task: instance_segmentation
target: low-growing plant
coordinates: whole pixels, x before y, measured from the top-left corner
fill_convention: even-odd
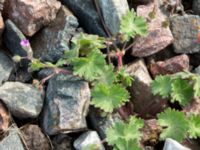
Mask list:
[[[55,71],[53,74],[45,78],[41,81],[41,85],[54,75],[60,73],[69,74],[73,74],[82,78],[89,82],[91,86],[91,104],[105,112],[109,115],[115,110],[119,111],[124,104],[129,101],[130,95],[126,88],[132,84],[133,79],[130,75],[126,73],[126,69],[123,63],[123,57],[126,51],[131,48],[134,44],[126,45],[129,41],[137,36],[143,36],[147,35],[147,23],[144,18],[137,16],[135,12],[131,9],[121,20],[120,33],[118,36],[114,37],[105,38],[94,35],[82,34],[72,39],[72,49],[65,52],[61,58],[54,64],[50,62],[43,62],[38,59],[30,58],[29,71],[38,71],[44,68],[51,68]],[[192,97],[200,97],[200,78],[189,73],[184,72],[171,76],[158,76],[152,83],[152,92],[161,96],[164,98],[170,98],[171,102],[178,101],[181,105],[185,106],[191,101]],[[160,140],[170,137],[181,142],[187,135],[192,138],[200,137],[199,127],[200,117],[193,115],[186,117],[183,112],[178,111],[176,110],[168,109],[158,115],[158,124],[163,127],[163,131],[160,136]],[[140,142],[142,135],[140,131],[144,124],[143,120],[135,116],[129,118],[122,116],[125,120],[113,123],[113,125],[106,130],[106,140],[109,145],[113,146],[115,150],[136,150],[141,149]],[[110,57],[114,57],[117,58],[117,66],[113,65]],[[24,58],[18,56],[14,56],[13,59],[17,62]],[[69,66],[73,69],[63,69],[64,66]],[[107,53],[102,53],[102,49],[107,49]]]

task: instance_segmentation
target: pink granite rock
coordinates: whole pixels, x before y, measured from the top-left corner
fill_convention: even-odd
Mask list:
[[[149,74],[145,64],[143,60],[141,59],[140,59],[128,65],[127,69],[126,67],[126,72],[134,78],[134,80],[131,87],[130,88],[131,100],[133,103],[134,112],[138,113],[138,115],[144,118],[150,118],[155,117],[155,115],[163,110],[167,105],[167,101],[162,99],[159,97],[153,95],[151,91],[150,82],[151,84],[152,79]]]
[[[145,37],[140,37],[135,40],[135,43],[132,49],[132,54],[133,56],[142,57],[148,56],[158,52],[162,50],[170,44],[172,43],[173,39],[173,37],[169,27],[163,27],[163,23],[166,22],[166,17],[161,11],[159,8],[159,4],[158,4],[157,0],[155,0],[155,3],[151,3],[147,5],[143,5],[139,6],[138,5],[137,12],[138,15],[143,17],[149,19],[149,13],[153,11],[154,7],[155,7],[156,12],[155,14],[155,18],[151,20],[148,24],[148,35]]]
[[[55,19],[57,13],[61,6],[61,4],[59,1],[55,0],[7,0],[4,6],[5,6],[4,10],[4,14],[6,14],[9,19],[13,21],[24,34],[28,36],[32,36],[34,34],[40,29],[44,26],[49,24],[53,19]]]
[[[151,74],[155,77],[157,75],[173,74],[184,70],[189,70],[189,57],[187,55],[183,54],[183,55],[176,56],[169,59],[165,61],[159,61],[151,64],[150,67]]]

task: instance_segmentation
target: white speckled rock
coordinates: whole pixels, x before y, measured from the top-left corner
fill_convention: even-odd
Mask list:
[[[174,47],[174,51],[177,53],[193,53],[200,52],[200,45],[198,42],[198,35],[199,31],[198,30],[198,26],[200,23],[200,17],[197,15],[185,15],[183,16],[178,16],[170,18],[171,28],[172,33],[174,37],[173,45]]]
[[[87,132],[82,134],[79,138],[75,140],[74,144],[73,144],[76,150],[83,150],[92,148],[95,149],[101,150],[105,150],[105,149],[102,143],[101,144],[101,140],[98,135],[96,131],[89,131]]]
[[[174,140],[169,138],[167,138],[165,142],[163,150],[192,150],[188,148],[181,145],[181,144]]]

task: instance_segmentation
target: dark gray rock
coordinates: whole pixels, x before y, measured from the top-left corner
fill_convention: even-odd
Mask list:
[[[96,108],[92,107],[90,107],[89,118],[92,126],[98,133],[101,138],[101,139],[105,139],[106,137],[106,129],[110,127],[115,122],[121,120],[121,118],[118,113],[113,113],[111,117],[103,116],[102,113],[103,115],[102,111]]]
[[[13,64],[11,60],[1,51],[0,52],[0,83],[1,85],[3,81],[7,81],[10,75],[13,68]]]
[[[167,101],[163,100],[159,97],[157,97],[152,94],[150,84],[152,80],[151,76],[150,76],[143,59],[139,59],[135,61],[127,66],[126,71],[128,74],[134,78],[134,80],[131,87],[130,88],[131,99],[133,103],[134,108],[134,112],[138,113],[141,117],[146,118],[150,118],[155,117],[155,115],[159,112],[160,112],[166,107]]]
[[[53,135],[59,133],[65,133],[78,131],[87,128],[85,117],[86,117],[90,100],[90,91],[89,86],[87,82],[77,77],[70,75],[59,74],[49,80],[49,82],[46,93],[46,99],[45,101],[46,103],[44,107],[42,123],[43,128],[45,132],[49,135]]]
[[[176,53],[191,53],[200,52],[200,45],[198,42],[198,27],[200,23],[200,17],[196,15],[186,15],[182,16],[178,16],[170,18],[171,28],[172,33],[174,37],[173,45]]]
[[[78,27],[78,23],[77,19],[73,15],[65,6],[62,6],[57,15],[56,19],[47,27],[42,30],[42,31],[35,35],[31,41],[32,47],[34,51],[34,57],[39,58],[44,61],[49,61],[54,62],[58,60],[62,55],[64,51],[69,50],[69,44],[72,37],[76,32],[76,28]]]
[[[73,150],[71,145],[72,141],[72,140],[73,139],[66,134],[59,134],[55,136],[51,139],[51,141],[53,145],[53,150]]]
[[[195,14],[200,15],[200,0],[193,0],[193,4],[192,8]]]
[[[115,35],[115,34],[119,33],[120,25],[120,20],[122,16],[126,14],[126,13],[129,9],[128,3],[127,0],[98,0],[100,8],[101,8],[101,12],[102,12],[105,23],[111,33]]]
[[[92,0],[61,0],[74,14],[78,19],[80,24],[84,29],[86,32],[94,34],[97,34],[101,36],[106,36],[106,35],[102,27],[102,25]]]
[[[163,150],[192,150],[190,149],[186,147],[185,147],[176,141],[172,139],[168,138],[167,138],[165,142]]]
[[[20,134],[19,136],[20,130],[18,128],[14,127],[10,128],[8,136],[7,136],[1,141],[0,142],[0,150],[27,150],[24,147],[24,146],[20,138]]]
[[[88,131],[84,133],[74,141],[74,144],[73,144],[76,150],[92,149],[105,150],[104,146],[103,145],[101,142],[101,140],[98,135],[96,131]]]
[[[24,84],[19,82],[6,82],[1,86],[0,87],[0,99],[4,100],[3,101],[8,107],[11,112],[12,115],[16,117],[21,119],[26,118],[34,118],[38,117],[38,116],[41,111],[43,105],[43,101],[41,92],[37,90],[34,86],[28,84]]]
[[[30,46],[30,45],[26,47],[21,46],[20,43],[23,39],[27,39],[26,38],[23,34],[11,20],[7,20],[5,23],[5,30],[3,36],[3,42],[4,42],[6,47],[11,51],[13,55],[17,55],[25,57],[27,56],[32,57],[33,54],[32,49]]]

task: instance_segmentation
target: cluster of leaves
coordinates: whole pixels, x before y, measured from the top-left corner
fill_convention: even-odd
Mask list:
[[[140,131],[141,127],[142,129],[144,125],[144,121],[141,119],[137,118],[133,116],[132,116],[129,121],[128,123],[123,122],[121,121],[117,122],[111,127],[107,129],[107,140],[108,144],[114,146],[114,150],[140,150],[139,143],[141,139],[142,135]]]
[[[200,96],[200,76],[189,72],[180,72],[173,75],[163,75],[165,76],[160,75],[155,78],[151,85],[153,95],[159,95],[163,98],[170,98],[171,103],[176,102],[180,102],[178,103],[182,106],[185,106],[189,104],[192,100],[192,98]]]
[[[31,59],[30,68],[31,71],[37,71],[43,68],[55,68],[62,67],[66,65],[71,66],[73,74],[85,79],[91,83],[92,88],[91,92],[92,96],[91,104],[107,113],[112,113],[114,109],[119,108],[129,100],[129,93],[126,88],[126,87],[131,85],[133,79],[126,73],[126,69],[122,67],[115,70],[114,65],[106,63],[105,56],[100,50],[106,48],[106,44],[107,39],[95,35],[81,34],[77,37],[72,39],[73,48],[69,51],[66,51],[58,62],[54,64],[50,62],[42,62],[38,59]],[[152,83],[152,91],[155,95],[159,95],[165,98],[172,97],[171,102],[178,101],[181,105],[185,106],[191,101],[192,97],[200,97],[200,78],[193,74],[184,72],[171,76],[158,76]],[[200,117],[195,115],[190,115],[186,117],[183,112],[180,112],[172,109],[168,109],[162,113],[158,114],[158,124],[163,127],[163,131],[160,136],[161,140],[170,137],[178,141],[183,140],[188,134],[190,138],[195,138],[200,137],[200,133],[199,129],[200,123]],[[113,124],[106,132],[107,136],[106,140],[109,145],[113,146],[115,150],[139,150],[140,146],[139,142],[142,135],[140,130],[144,125],[143,120],[133,116],[126,122],[120,121]],[[142,17],[138,17],[135,12],[132,10],[122,17],[120,31],[124,38],[124,41],[128,41],[137,36],[143,36],[147,34],[147,23]],[[15,55],[14,60],[19,62],[21,58]],[[90,145],[90,148],[85,149],[95,149],[96,145]]]
[[[165,140],[167,138],[171,138],[176,140],[180,142],[185,138],[188,136],[191,138],[196,138],[200,137],[200,117],[199,115],[191,114],[187,116],[182,112],[172,109],[168,108],[163,112],[157,115],[158,119],[158,123],[163,129],[162,133],[160,134],[160,138],[161,140]]]

